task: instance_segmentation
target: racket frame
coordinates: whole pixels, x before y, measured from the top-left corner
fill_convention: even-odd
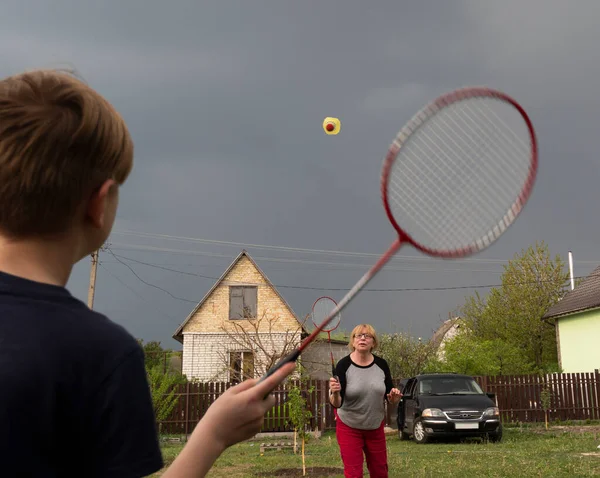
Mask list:
[[[339,380],[335,372],[335,362],[331,342],[331,332],[337,329],[341,322],[341,313],[331,315],[333,320],[336,316],[340,316],[335,327],[325,329],[325,326],[320,330],[327,332],[330,351],[331,364],[332,368],[332,376],[337,380]],[[316,323],[314,317],[314,310],[316,303],[324,299],[329,301],[334,304],[334,311],[337,306],[337,302],[332,298],[328,296],[322,296],[315,300],[313,304],[312,309],[311,319],[313,323],[316,327],[326,319],[327,317],[319,322],[319,324]]]
[[[443,258],[454,258],[467,256],[483,250],[497,239],[516,219],[524,207],[533,189],[538,167],[538,148],[536,134],[530,118],[524,109],[515,99],[500,91],[486,87],[465,87],[442,95],[428,104],[415,114],[400,131],[390,146],[384,160],[381,178],[381,192],[384,209],[389,220],[397,232],[402,242],[407,242],[420,251],[428,255]],[[388,189],[392,168],[404,143],[422,126],[439,111],[459,101],[477,97],[497,99],[510,104],[519,112],[527,127],[531,143],[530,165],[527,178],[519,195],[498,225],[498,233],[493,235],[494,227],[486,236],[477,239],[469,245],[455,250],[438,250],[424,247],[412,238],[397,222],[392,212],[389,200]]]
[[[339,313],[394,255],[406,241],[418,250],[428,255],[443,258],[454,258],[467,256],[481,251],[490,245],[514,222],[523,209],[532,192],[538,168],[538,148],[536,134],[529,116],[516,100],[502,92],[488,87],[465,87],[443,94],[416,113],[400,131],[388,149],[384,159],[381,178],[381,192],[385,211],[398,236],[388,249],[378,260],[345,295],[328,317],[307,336],[296,349],[281,359],[259,380],[262,381],[288,362],[296,361],[303,351],[328,324]],[[467,246],[451,251],[426,248],[417,242],[399,226],[392,213],[388,199],[388,184],[392,167],[402,146],[414,132],[439,111],[452,104],[462,100],[477,97],[496,98],[512,105],[521,115],[528,129],[531,145],[529,172],[520,193],[499,224],[499,233],[495,234],[490,233]]]

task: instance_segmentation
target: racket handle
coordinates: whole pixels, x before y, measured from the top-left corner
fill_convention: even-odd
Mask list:
[[[297,360],[301,353],[299,349],[296,349],[281,359],[272,367],[267,371],[265,375],[260,378],[258,384],[274,373],[283,366],[288,363],[293,362]],[[268,397],[268,393],[264,398],[266,399]]]

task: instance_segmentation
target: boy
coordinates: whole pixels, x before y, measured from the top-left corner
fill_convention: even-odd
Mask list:
[[[117,212],[119,190],[133,167],[133,143],[123,119],[105,99],[82,82],[67,73],[51,70],[30,72],[0,80],[0,460],[3,476],[139,477],[149,475],[163,466],[141,348],[128,332],[70,295],[65,287],[74,264],[101,246],[109,235]],[[194,431],[190,441],[163,477],[204,476],[224,449],[259,432],[265,412],[274,405],[274,398],[262,399],[295,369],[292,363],[264,381],[249,380],[229,390],[211,406]]]

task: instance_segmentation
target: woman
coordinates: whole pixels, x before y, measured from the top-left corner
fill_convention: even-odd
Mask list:
[[[388,473],[386,441],[384,431],[385,415],[384,400],[394,405],[400,400],[401,394],[399,390],[393,387],[391,374],[387,362],[382,358],[372,354],[378,344],[376,333],[372,325],[360,324],[353,329],[348,346],[351,353],[339,361],[336,367],[336,377],[330,378],[330,403],[335,408],[336,426],[336,435],[344,467],[345,478],[363,478],[363,450],[365,455],[369,472],[371,478],[388,478]]]

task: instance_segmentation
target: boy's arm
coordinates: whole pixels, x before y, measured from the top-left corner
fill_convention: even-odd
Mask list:
[[[267,399],[263,398],[268,394],[290,374],[295,370],[295,363],[289,363],[259,384],[257,379],[247,380],[234,387],[230,388],[211,405],[202,419],[195,428],[190,440],[162,478],[197,478],[205,476],[221,453],[231,445],[253,437],[262,427],[265,413],[275,405],[275,398],[269,394]]]
[[[144,365],[142,349],[127,357],[115,370],[93,399],[94,425],[92,429],[91,446],[95,447],[95,463],[90,464],[90,476],[147,476],[161,469],[163,465],[157,434],[151,396]],[[295,370],[295,363],[289,363],[259,384],[258,379],[247,380],[229,389],[212,404],[194,430],[189,442],[163,476],[169,478],[204,477],[221,453],[229,446],[252,437],[261,430],[265,413],[275,405],[275,397],[267,395]]]

